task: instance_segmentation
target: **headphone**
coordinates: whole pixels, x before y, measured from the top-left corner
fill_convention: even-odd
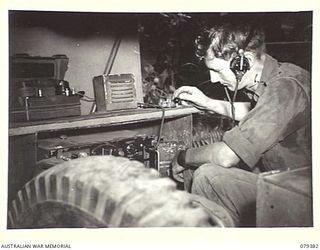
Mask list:
[[[249,34],[246,39],[244,44],[242,48],[239,49],[236,56],[232,59],[230,63],[230,67],[231,71],[235,74],[237,81],[240,82],[243,76],[250,68],[250,66],[248,58],[244,56],[244,52],[245,50],[252,38],[254,33],[253,27],[251,27]]]
[[[230,68],[231,70],[234,74],[236,78],[236,84],[234,92],[232,99],[230,98],[226,88],[225,89],[228,98],[231,105],[232,123],[232,127],[236,126],[235,125],[235,109],[234,104],[237,95],[239,82],[240,82],[243,76],[250,68],[250,66],[248,58],[244,56],[244,52],[246,48],[251,40],[253,36],[254,31],[253,26],[252,26],[248,35],[242,48],[239,49],[236,56],[231,60],[230,64]]]

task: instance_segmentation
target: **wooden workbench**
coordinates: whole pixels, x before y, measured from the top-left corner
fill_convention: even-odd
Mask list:
[[[140,109],[120,111],[112,111],[104,113],[97,113],[89,115],[85,115],[51,120],[39,121],[22,122],[16,123],[11,123],[9,127],[9,136],[14,136],[38,133],[40,132],[55,131],[68,129],[85,128],[94,128],[106,126],[113,126],[149,121],[162,119],[162,110],[158,108],[149,108],[147,109]],[[180,107],[176,108],[165,108],[165,118],[171,118],[184,116],[199,112],[199,110],[193,107]]]
[[[163,116],[163,110],[155,108],[148,108],[144,109],[139,109],[120,111],[116,111],[73,117],[50,120],[13,123],[9,124],[9,169],[8,184],[9,202],[21,187],[34,176],[36,170],[36,165],[38,158],[38,143],[42,140],[58,138],[62,135],[68,137],[88,135],[98,135],[107,141],[118,137],[129,138],[138,135],[159,135],[161,121]],[[200,112],[196,108],[190,107],[180,107],[176,108],[166,108],[164,114],[164,124],[161,135],[164,139],[182,141],[187,144],[190,144],[192,140],[192,114]]]

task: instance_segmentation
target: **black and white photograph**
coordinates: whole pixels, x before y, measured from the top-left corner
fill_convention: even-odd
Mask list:
[[[313,145],[314,128],[312,112],[314,108],[312,82],[314,70],[314,10],[276,11],[209,11],[77,11],[67,10],[7,9],[8,35],[7,58],[8,65],[7,92],[7,137],[6,182],[4,223],[6,232],[13,233],[86,230],[143,229],[207,229],[212,235],[223,230],[236,230],[241,233],[263,230],[314,230],[316,226],[315,216],[314,165],[315,149]],[[51,244],[31,245],[0,240],[1,248],[74,248],[66,241],[56,240]],[[295,249],[319,248],[320,242],[301,240]]]

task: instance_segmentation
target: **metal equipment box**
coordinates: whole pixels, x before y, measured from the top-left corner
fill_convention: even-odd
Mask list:
[[[27,54],[18,54],[10,57],[9,100],[9,122],[18,122],[42,120],[81,115],[81,109],[80,96],[71,90],[68,82],[63,80],[68,67],[69,60],[66,55],[56,55],[49,57],[31,56]]]
[[[260,174],[257,186],[257,227],[309,227],[313,226],[312,205],[312,174],[310,166],[297,169],[278,172],[273,171]]]
[[[133,74],[121,74],[117,75],[104,75],[93,77],[94,94],[97,107],[97,112],[101,112],[113,110],[130,109],[137,108],[136,83]]]

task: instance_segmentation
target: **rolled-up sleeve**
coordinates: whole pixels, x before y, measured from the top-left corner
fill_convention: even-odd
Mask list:
[[[236,127],[230,131],[226,132],[224,135],[223,140],[240,158],[249,166],[253,166],[256,164],[257,160],[257,155],[260,155],[260,153],[252,142],[245,137],[245,133],[244,135],[239,128],[240,127]]]
[[[283,79],[272,83],[266,87],[263,93],[259,98],[257,104],[236,127],[224,134],[223,140],[249,167],[253,168],[263,154],[284,138],[287,135],[307,122],[308,116],[308,101],[302,88],[293,80]]]

